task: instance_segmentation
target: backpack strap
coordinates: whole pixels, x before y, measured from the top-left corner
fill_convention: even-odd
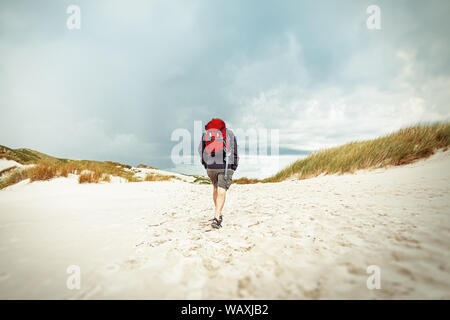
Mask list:
[[[225,172],[224,176],[225,180],[227,180],[228,174],[228,165],[229,157],[231,153],[231,144],[229,144],[229,137],[227,129],[225,129],[225,135],[226,137],[223,142],[224,142],[225,160]],[[226,147],[229,146],[230,146],[230,148]]]

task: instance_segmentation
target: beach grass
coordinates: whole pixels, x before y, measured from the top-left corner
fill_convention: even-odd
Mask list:
[[[7,174],[0,181],[0,189],[19,182],[26,179],[30,179],[30,182],[37,181],[43,181],[58,177],[66,177],[70,174],[80,175],[78,179],[79,183],[88,183],[111,182],[111,176],[115,176],[123,178],[130,182],[138,182],[142,180],[135,176],[134,173],[130,170],[131,166],[109,161],[103,162],[99,161],[81,160],[74,160],[50,158],[46,158],[43,160],[38,160],[34,163],[28,163],[35,165],[25,168],[18,168]]]
[[[285,180],[295,175],[300,179],[305,179],[315,177],[322,174],[334,174],[353,173],[358,170],[402,165],[410,163],[420,159],[426,158],[433,154],[436,150],[441,149],[447,150],[450,143],[450,122],[443,123],[421,124],[401,129],[401,130],[376,139],[349,143],[344,145],[315,152],[302,159],[296,161],[273,176],[259,182],[277,182]]]
[[[28,174],[27,169],[26,169],[18,168],[20,169],[16,169],[9,173],[4,178],[0,180],[0,190],[11,185],[13,185],[20,182],[21,181],[28,179]]]
[[[198,184],[212,184],[210,178],[208,177],[196,175],[190,175],[192,176],[196,179],[191,183]]]
[[[144,181],[168,181],[175,178],[174,176],[169,175],[165,175],[154,173],[148,173],[145,178]]]
[[[257,183],[262,182],[261,180],[257,179],[250,179],[245,177],[241,177],[241,178],[233,180],[232,179],[232,183],[237,184],[253,184]]]

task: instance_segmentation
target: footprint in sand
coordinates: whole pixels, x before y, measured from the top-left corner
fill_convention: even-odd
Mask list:
[[[120,267],[121,268],[124,270],[133,270],[138,269],[144,264],[145,260],[146,259],[138,258],[129,258],[123,262]]]
[[[115,273],[120,270],[120,266],[118,264],[112,263],[107,265],[103,268],[102,273],[105,275],[110,275],[114,273]]]

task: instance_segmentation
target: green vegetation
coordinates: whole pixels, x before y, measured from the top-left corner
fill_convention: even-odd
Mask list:
[[[18,168],[3,170],[0,176],[5,178],[0,180],[0,189],[1,189],[26,179],[30,179],[30,181],[37,181],[48,180],[57,177],[66,177],[70,174],[75,174],[79,175],[79,183],[88,183],[109,182],[112,176],[117,176],[125,179],[130,182],[137,182],[142,180],[135,176],[131,170],[132,166],[110,161],[74,160],[57,158],[29,149],[11,149],[0,145],[0,158],[5,158],[26,165],[34,164],[34,167],[24,168]]]
[[[154,173],[150,173],[148,174],[147,174],[144,180],[147,181],[168,181],[172,179],[176,179],[176,177],[175,176],[158,174]]]
[[[253,184],[257,183],[262,182],[261,180],[257,179],[251,179],[244,177],[238,179],[232,180],[232,183],[237,184]]]
[[[256,179],[241,178],[233,181],[233,183],[240,184],[251,184],[258,183],[279,182],[287,179],[295,175],[300,179],[305,179],[315,177],[322,174],[334,174],[353,173],[358,170],[402,165],[410,163],[422,158],[426,158],[433,154],[436,150],[441,149],[447,150],[450,143],[450,122],[444,123],[422,124],[405,128],[390,134],[373,140],[353,142],[340,146],[312,153],[305,158],[296,161],[273,176],[262,180]]]
[[[211,181],[209,177],[200,176],[196,175],[191,175],[196,178],[195,179],[192,183],[199,184],[211,184]]]
[[[269,178],[262,180],[262,182],[277,182],[285,180],[295,174],[301,179],[305,179],[317,176],[321,174],[335,174],[352,173],[357,170],[401,165],[410,163],[422,158],[426,158],[433,154],[436,150],[442,148],[447,149],[450,143],[450,122],[445,123],[439,123],[418,125],[402,129],[394,133],[373,140],[353,142],[340,146],[313,153],[304,158],[293,163],[273,176]]]
[[[315,152],[293,163],[273,176],[263,180],[243,178],[233,180],[234,184],[250,184],[262,182],[279,182],[294,176],[301,180],[324,174],[333,174],[352,173],[357,170],[401,165],[410,163],[423,158],[427,158],[439,149],[447,150],[450,143],[450,122],[444,123],[422,124],[402,129],[396,132],[373,140],[353,142],[337,147]],[[131,166],[111,161],[70,160],[57,158],[29,149],[11,149],[0,145],[0,158],[10,159],[25,165],[34,164],[35,166],[27,168],[11,168],[4,170],[0,173],[0,189],[26,179],[31,181],[48,180],[54,177],[66,177],[70,174],[78,174],[80,183],[88,183],[109,182],[112,176],[121,177],[131,182],[137,182],[143,180],[135,176]],[[144,181],[161,181],[179,178],[174,176],[162,175],[155,173],[150,173],[145,177]],[[210,178],[194,175],[196,184],[211,184]],[[139,165],[138,168],[153,168],[145,165]]]
[[[83,183],[93,183],[106,182],[110,182],[112,177],[108,174],[104,173],[100,170],[95,169],[94,171],[86,171],[86,170],[80,173],[79,178],[78,180],[80,184]]]
[[[136,167],[138,168],[153,169],[157,169],[155,168],[154,167],[143,164],[140,164]]]
[[[17,183],[23,180],[28,179],[28,174],[26,169],[17,169],[5,176],[5,178],[0,180],[0,190],[6,187]]]
[[[67,159],[59,159],[39,152],[34,150],[22,148],[20,149],[11,149],[7,147],[0,145],[0,158],[5,158],[9,160],[13,160],[19,163],[24,164],[32,164],[36,163],[40,161],[44,161],[53,162],[64,161]]]

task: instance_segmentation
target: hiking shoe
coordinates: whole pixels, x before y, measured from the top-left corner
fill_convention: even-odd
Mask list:
[[[211,225],[214,228],[218,229],[222,227],[221,223],[222,221],[221,217],[220,216],[219,220],[216,218],[212,219],[213,221]]]

